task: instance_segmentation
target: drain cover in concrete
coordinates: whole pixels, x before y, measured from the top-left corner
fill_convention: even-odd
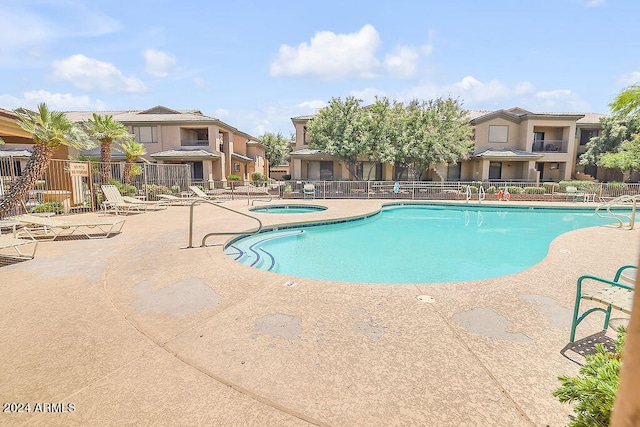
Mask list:
[[[416,297],[419,301],[427,303],[434,303],[435,301],[435,300],[432,296],[426,295],[420,295]]]

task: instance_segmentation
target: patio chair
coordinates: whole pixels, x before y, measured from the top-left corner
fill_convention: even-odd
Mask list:
[[[588,315],[596,311],[601,311],[605,313],[604,330],[608,328],[611,313],[613,309],[629,314],[631,313],[632,304],[634,289],[633,285],[628,285],[620,282],[623,280],[629,282],[635,282],[637,267],[632,265],[626,265],[619,268],[614,276],[613,280],[609,280],[595,276],[589,275],[584,275],[579,278],[577,282],[577,290],[571,329],[570,342],[574,342],[576,329],[577,325]],[[606,284],[607,287],[594,293],[585,293],[582,289],[582,285],[585,280],[593,281]],[[594,307],[587,310],[579,316],[580,304],[582,299],[594,301],[605,306],[603,307]]]
[[[152,201],[142,200],[137,199],[133,197],[123,195],[122,198],[125,202],[133,204],[141,204],[146,206],[154,210],[166,209],[166,205],[167,203],[163,200]]]
[[[118,189],[115,185],[103,185],[101,186],[105,199],[102,203],[102,206],[105,212],[114,211],[117,215],[121,212],[129,213],[133,210],[139,212],[146,212],[147,206],[136,199],[135,203],[128,202],[124,200]]]
[[[214,194],[215,195],[205,193],[205,192],[198,187],[196,186],[189,186],[189,189],[194,193],[197,198],[214,201],[221,201],[219,196]]]
[[[573,202],[580,200],[581,201],[586,201],[586,192],[577,189],[577,187],[573,186],[567,186],[565,190],[565,201],[571,200]]]
[[[54,240],[59,237],[70,236],[77,232],[91,239],[100,238],[106,238],[116,233],[120,233],[125,221],[124,219],[109,219],[79,220],[75,219],[63,220],[52,217],[46,217],[30,214],[14,216],[10,219],[21,222],[25,226],[17,232],[18,238],[23,232],[32,239],[41,238],[45,238],[42,240]],[[96,230],[100,232],[89,233]]]
[[[179,197],[174,195],[164,194],[158,194],[158,198],[162,199],[164,204],[169,205],[187,205],[194,201],[199,199],[198,198],[192,197]]]
[[[303,198],[306,199],[308,198],[315,199],[316,192],[315,185],[310,183],[306,184],[304,184],[303,189]]]
[[[0,255],[8,258],[17,259],[33,259],[36,251],[38,242],[33,239],[23,239],[12,237],[5,235],[0,235],[0,250],[11,248],[18,254],[14,255],[13,253],[9,254],[2,253]],[[23,253],[19,247],[30,244],[34,244],[33,249],[30,254]]]

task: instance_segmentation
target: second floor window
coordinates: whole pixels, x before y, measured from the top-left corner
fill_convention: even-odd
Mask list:
[[[132,132],[135,136],[136,141],[140,143],[158,143],[157,134],[157,127],[138,127],[134,126],[132,129]]]
[[[508,132],[509,126],[489,126],[489,136],[488,143],[508,143]]]

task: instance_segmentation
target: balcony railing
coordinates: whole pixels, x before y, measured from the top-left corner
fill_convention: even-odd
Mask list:
[[[568,153],[568,145],[567,141],[559,140],[535,140],[532,145],[532,152],[545,152]]]
[[[209,145],[209,141],[207,140],[182,140],[181,142],[181,146],[207,146]]]

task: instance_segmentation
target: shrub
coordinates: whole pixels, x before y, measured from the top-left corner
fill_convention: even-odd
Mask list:
[[[147,184],[143,186],[143,190],[147,193],[150,200],[154,200],[159,194],[171,194],[171,190],[167,187],[162,185],[151,184]]]
[[[30,213],[39,213],[52,212],[58,214],[64,212],[64,207],[60,202],[54,201],[50,201],[52,202],[47,202],[36,206],[30,210]]]
[[[128,184],[124,184],[117,180],[113,178],[109,180],[109,184],[111,184],[117,187],[121,195],[132,196],[132,197],[137,195],[138,191],[136,187]]]
[[[545,192],[551,194],[554,192],[554,188],[556,187],[556,184],[552,182],[546,182],[542,184],[542,185],[545,190]]]
[[[518,186],[508,186],[507,189],[509,193],[514,194],[522,194],[524,190],[524,189]]]
[[[544,187],[527,187],[525,188],[524,189],[524,193],[527,194],[545,194],[546,190]]]
[[[615,352],[609,352],[600,344],[596,344],[597,353],[585,356],[586,362],[581,368],[577,377],[561,376],[557,378],[562,382],[562,386],[554,391],[553,395],[558,398],[560,402],[576,403],[573,409],[577,415],[568,423],[568,427],[599,426],[608,426],[619,381],[619,371],[621,364],[621,355],[627,331],[621,327],[618,331],[618,336],[615,341]]]
[[[231,181],[240,181],[241,179],[240,175],[232,174],[228,176],[228,180]]]
[[[254,184],[258,186],[261,186],[265,184],[266,180],[266,178],[262,173],[258,172],[253,172],[251,175],[251,179]]]
[[[472,194],[478,193],[478,188],[472,185],[465,185],[461,187],[463,188],[462,189],[465,194],[467,192],[467,188],[469,188]]]
[[[498,191],[496,187],[495,186],[491,186],[487,188],[486,193],[489,194],[496,194]]]
[[[181,187],[178,185],[173,185],[175,186],[171,186],[171,192],[174,193],[179,193],[181,191]]]
[[[283,180],[289,180],[291,179],[291,175],[289,174],[283,174],[282,177]]]

